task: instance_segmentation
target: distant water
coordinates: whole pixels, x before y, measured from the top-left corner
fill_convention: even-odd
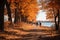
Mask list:
[[[54,26],[54,22],[41,22],[42,26],[46,26],[51,27],[53,24]]]
[[[8,15],[4,15],[4,22],[8,21]]]

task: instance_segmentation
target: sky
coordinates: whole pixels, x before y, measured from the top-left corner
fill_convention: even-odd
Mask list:
[[[36,21],[46,21],[46,12],[42,10],[39,10],[37,16],[36,17]]]
[[[36,16],[36,21],[49,21],[46,19],[46,11],[43,10],[39,10],[37,16]],[[41,0],[37,0],[37,3],[40,4],[40,2]],[[42,7],[42,5],[38,6],[40,8]],[[42,1],[45,1],[45,0]],[[47,1],[47,0],[46,1]]]

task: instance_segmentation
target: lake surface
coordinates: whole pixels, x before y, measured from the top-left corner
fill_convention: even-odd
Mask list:
[[[54,26],[54,22],[41,22],[42,26],[46,26],[51,27],[53,24]]]

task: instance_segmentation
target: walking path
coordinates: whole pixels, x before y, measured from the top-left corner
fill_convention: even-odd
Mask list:
[[[53,31],[52,28],[41,26],[42,27],[35,25],[25,23],[21,23],[17,25],[11,25],[7,27],[5,27],[5,32],[0,32],[0,39],[3,40],[1,39],[6,40],[38,40],[39,39],[44,40],[44,37],[46,39],[48,37],[52,37],[59,36],[60,34],[57,34],[56,31]]]

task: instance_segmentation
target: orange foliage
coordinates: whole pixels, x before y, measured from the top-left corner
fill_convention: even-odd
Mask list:
[[[54,15],[55,17],[57,13],[57,9],[60,9],[60,0],[50,0],[50,1],[47,5],[47,7],[50,7],[46,9],[49,9],[49,11],[47,11],[51,13],[48,13],[47,14],[47,19],[50,19],[54,17]],[[53,12],[53,13],[52,14],[52,12]]]
[[[10,7],[13,13],[15,12],[13,11],[17,8],[15,7],[18,6],[18,9],[20,13],[21,13],[21,11],[24,16],[28,16],[28,18],[26,19],[31,20],[35,19],[38,9],[37,6],[37,0],[8,0],[8,2],[12,2],[11,3]],[[16,5],[16,3],[17,3],[17,4]]]
[[[23,0],[20,6],[22,6],[22,11],[23,13],[22,14],[26,16],[28,16],[28,18],[27,19],[31,21],[32,20],[35,18],[38,10],[37,5],[37,1],[35,0]]]

